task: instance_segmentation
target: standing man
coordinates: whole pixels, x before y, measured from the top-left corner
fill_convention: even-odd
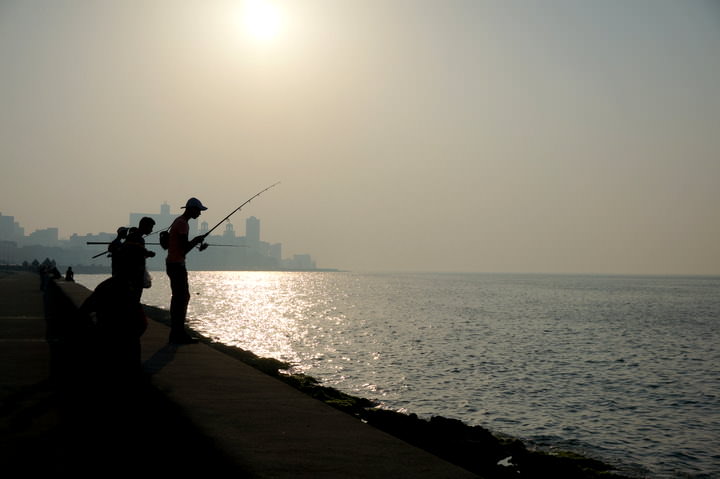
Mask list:
[[[116,254],[121,246],[123,242],[126,238],[128,233],[128,227],[121,227],[117,229],[117,235],[115,239],[108,245],[108,252],[111,258],[111,263],[112,273],[113,277],[119,269],[117,256]]]
[[[116,273],[128,281],[133,293],[139,304],[145,285],[145,277],[147,273],[146,266],[146,262],[147,258],[155,256],[155,253],[146,249],[144,237],[151,234],[156,221],[149,217],[143,217],[140,221],[138,227],[129,229],[125,241],[117,250],[116,254],[119,258],[119,264],[116,265]]]
[[[203,211],[208,209],[194,196],[187,201],[183,214],[175,219],[170,228],[169,233],[168,255],[166,261],[166,270],[170,281],[172,294],[170,307],[171,317],[171,329],[169,341],[175,344],[190,344],[199,342],[187,333],[185,327],[187,309],[190,298],[188,275],[185,262],[186,254],[200,243],[200,250],[205,249],[206,245],[202,242],[205,236],[201,235],[189,240],[189,219],[197,219]]]

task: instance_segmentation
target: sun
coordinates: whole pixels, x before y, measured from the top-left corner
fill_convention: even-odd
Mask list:
[[[251,39],[257,42],[264,43],[272,41],[277,38],[282,30],[284,21],[283,13],[277,3],[270,0],[244,0],[242,12],[242,21],[245,32]]]

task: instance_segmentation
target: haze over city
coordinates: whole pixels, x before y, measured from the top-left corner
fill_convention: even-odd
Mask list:
[[[201,219],[213,225],[258,191],[278,181],[282,182],[243,208],[237,220],[252,216],[263,218],[263,237],[282,240],[285,253],[311,253],[319,266],[361,271],[438,271],[663,274],[720,274],[720,2],[699,0],[517,1],[448,0],[128,1],[0,0],[0,214],[14,216],[28,232],[58,226],[61,236],[112,231],[127,222],[129,212],[155,212],[164,201],[176,212],[192,195],[208,206]]]

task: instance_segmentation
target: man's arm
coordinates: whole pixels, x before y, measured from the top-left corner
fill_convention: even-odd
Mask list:
[[[205,237],[204,235],[197,236],[191,240],[188,240],[188,234],[180,234],[179,238],[183,248],[184,253],[186,254],[192,250],[195,246],[202,243]]]

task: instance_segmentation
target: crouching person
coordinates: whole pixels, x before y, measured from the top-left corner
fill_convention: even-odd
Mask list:
[[[142,306],[138,301],[133,287],[128,280],[118,277],[112,277],[99,284],[81,306],[80,313],[83,317],[90,317],[93,324],[93,330],[91,350],[94,369],[101,380],[135,382],[141,378],[141,354],[140,339],[147,327],[147,321]]]

